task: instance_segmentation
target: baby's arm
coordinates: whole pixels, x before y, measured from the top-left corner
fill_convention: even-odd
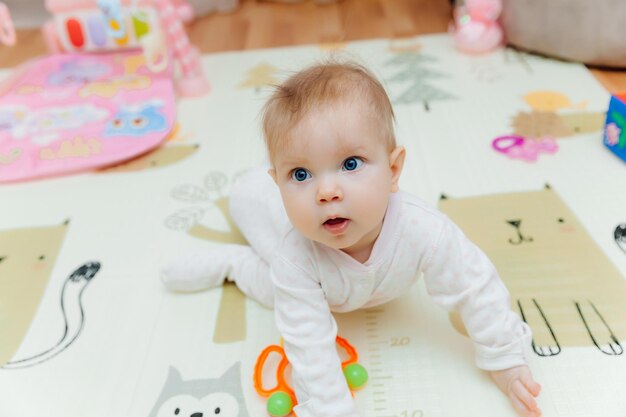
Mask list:
[[[502,392],[508,396],[513,406],[520,415],[524,417],[537,417],[541,416],[541,412],[535,399],[539,394],[541,390],[540,384],[535,381],[528,366],[521,365],[502,370],[489,372],[493,379]]]
[[[274,284],[275,306],[275,317],[276,325],[283,338],[285,351],[292,367],[292,382],[299,404],[294,410],[298,417],[358,417],[357,409],[344,376],[336,346],[337,325],[331,313],[323,291],[318,282],[304,271],[284,260],[276,259],[272,263],[272,280]]]
[[[446,221],[439,238],[424,268],[424,276],[427,289],[435,302],[449,310],[459,311],[467,331],[475,346],[477,366],[491,373],[496,384],[509,398],[514,407],[522,417],[535,417],[541,415],[535,397],[539,395],[540,387],[534,380],[526,364],[526,357],[528,353],[532,336],[529,327],[511,309],[510,295],[490,260],[478,247],[468,240],[458,227],[450,221]]]

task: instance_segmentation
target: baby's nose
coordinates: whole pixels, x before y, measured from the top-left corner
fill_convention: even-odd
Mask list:
[[[330,180],[326,180],[321,182],[318,188],[318,199],[319,203],[325,203],[333,201],[341,201],[343,198],[343,193],[340,186],[336,181]]]

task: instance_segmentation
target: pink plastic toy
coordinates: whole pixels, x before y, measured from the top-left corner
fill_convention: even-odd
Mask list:
[[[554,138],[531,139],[516,135],[507,135],[496,138],[492,142],[492,148],[496,151],[505,155],[512,159],[520,159],[526,162],[536,162],[540,153],[554,154],[558,151],[558,146]]]
[[[175,121],[175,100],[170,67],[159,73],[153,73],[146,66],[140,50],[106,54],[57,54],[42,58],[20,70],[3,85],[4,92],[0,98],[0,182],[10,182],[71,173],[110,165],[144,153],[160,145],[171,130]]]
[[[0,183],[71,173],[118,163],[154,149],[164,141],[175,122],[175,104],[174,81],[180,94],[187,96],[203,94],[210,88],[203,75],[198,53],[190,44],[180,21],[192,18],[191,8],[182,0],[47,0],[46,5],[53,14],[53,20],[44,27],[44,34],[54,54],[25,64],[0,83]],[[0,41],[7,43],[14,41],[8,9],[0,7]],[[177,68],[182,73],[180,77],[173,76]]]
[[[210,86],[203,75],[198,51],[190,44],[181,21],[190,20],[193,16],[192,7],[184,0],[46,0],[46,7],[53,15],[52,21],[46,24],[43,29],[45,38],[52,52],[92,52],[115,51],[142,48],[148,67],[157,72],[164,69],[171,54],[179,65],[180,77],[175,78],[178,92],[185,97],[202,95],[208,92]]]
[[[10,46],[14,45],[16,41],[16,36],[13,23],[8,8],[4,3],[0,2],[0,44],[4,44]]]
[[[451,29],[456,47],[461,51],[466,53],[477,54],[489,52],[494,50],[503,44],[503,30],[497,20],[502,10],[502,0],[465,0],[463,4],[455,8],[454,13],[454,25]]]

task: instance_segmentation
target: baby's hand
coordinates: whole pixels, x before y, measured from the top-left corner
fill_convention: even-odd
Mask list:
[[[538,417],[542,415],[535,399],[539,394],[542,387],[533,378],[530,370],[527,365],[522,365],[498,371],[491,371],[490,373],[499,389],[508,396],[513,406],[520,415],[524,417]]]

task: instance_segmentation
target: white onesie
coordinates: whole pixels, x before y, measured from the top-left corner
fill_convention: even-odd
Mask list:
[[[392,193],[381,232],[367,261],[360,263],[345,253],[307,239],[291,226],[283,207],[277,187],[265,171],[255,170],[241,177],[231,191],[231,216],[260,258],[252,273],[239,273],[232,277],[247,294],[268,305],[272,304],[270,287],[273,283],[273,301],[276,325],[284,340],[285,351],[292,365],[292,379],[299,404],[294,410],[299,417],[357,417],[357,411],[343,374],[335,343],[337,326],[331,312],[344,312],[379,305],[402,295],[423,275],[428,292],[435,302],[448,310],[458,311],[474,344],[477,367],[486,370],[498,370],[524,364],[531,339],[530,328],[511,310],[509,294],[489,259],[443,214],[416,197],[403,192]]]

